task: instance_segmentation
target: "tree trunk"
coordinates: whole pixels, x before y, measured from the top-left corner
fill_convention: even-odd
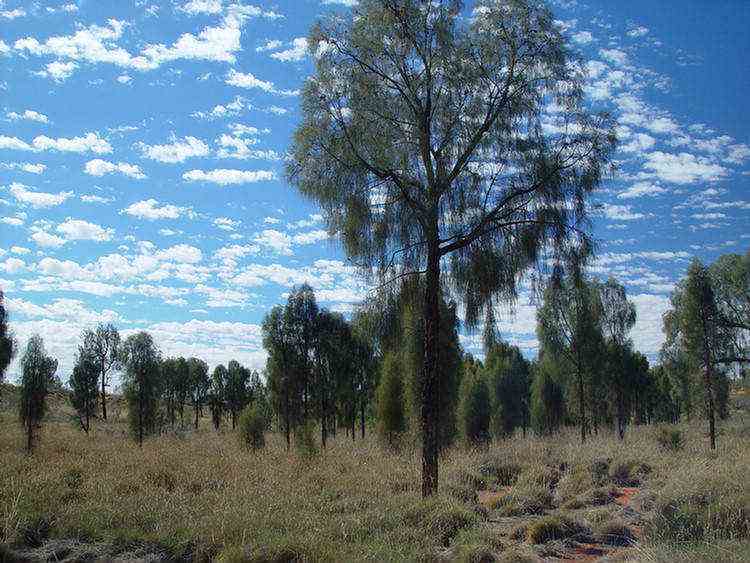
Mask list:
[[[198,406],[194,404],[194,415],[195,413],[194,420],[194,429],[198,431],[199,419],[199,414],[200,410]]]
[[[356,440],[356,433],[355,429],[356,423],[356,407],[355,409],[351,415],[351,426],[350,428],[352,440],[354,443]]]
[[[143,386],[142,381],[139,387],[139,447],[142,447],[143,439]]]
[[[365,406],[364,399],[361,403],[361,437],[364,441],[365,435]]]
[[[579,398],[579,410],[581,437],[581,442],[585,444],[586,434],[586,422],[584,400],[584,390],[583,377],[579,366],[578,370],[578,376]]]
[[[710,358],[710,353],[706,350],[706,363],[704,375],[704,382],[706,390],[707,408],[708,412],[710,439],[710,444],[711,450],[716,450],[715,418],[715,411],[713,393],[712,387],[713,387]]]
[[[291,450],[290,449],[291,442],[290,435],[290,422],[289,401],[288,390],[285,394],[285,411],[284,415],[285,429],[285,434],[287,447],[287,451]]]
[[[104,421],[108,420],[107,419],[106,398],[106,393],[105,382],[106,374],[102,365],[101,372],[101,394],[102,416]]]
[[[624,407],[623,402],[622,391],[618,386],[617,393],[617,412],[618,432],[618,436],[621,441],[625,440],[624,439],[625,422],[624,419]]]
[[[26,422],[27,430],[27,451],[30,455],[33,450],[33,426],[34,424],[29,417]]]
[[[321,401],[321,415],[320,419],[321,427],[321,441],[323,449],[327,448],[326,447],[327,434],[326,431],[326,412],[325,393],[325,389],[323,385],[320,391]]]
[[[423,333],[424,341],[423,348],[421,420],[422,446],[422,495],[425,499],[438,491],[438,445],[437,426],[439,418],[437,390],[437,361],[438,355],[437,342],[440,318],[439,300],[440,286],[440,258],[437,240],[437,231],[429,244],[424,300]]]

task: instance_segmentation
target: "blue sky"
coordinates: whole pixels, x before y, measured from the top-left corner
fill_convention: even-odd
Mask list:
[[[347,312],[368,290],[326,231],[317,208],[283,181],[283,160],[298,117],[299,90],[312,68],[304,40],[313,21],[331,11],[346,12],[353,0],[307,0],[243,3],[221,0],[46,0],[37,2],[0,0],[0,286],[4,289],[15,333],[22,343],[33,333],[41,333],[67,379],[81,329],[101,321],[115,322],[124,333],[144,329],[151,331],[166,354],[199,355],[213,365],[233,358],[257,368],[265,363],[259,326],[264,314],[296,284],[310,281],[324,306]],[[614,274],[625,283],[638,308],[639,322],[632,336],[637,347],[653,357],[661,343],[661,319],[671,290],[694,254],[709,262],[724,252],[745,252],[749,245],[750,117],[744,109],[750,86],[747,68],[749,9],[747,2],[558,0],[551,4],[561,27],[583,57],[588,75],[587,96],[591,106],[612,111],[620,122],[619,173],[598,192],[594,228],[600,244],[594,275]],[[536,350],[534,307],[524,294],[511,313],[501,310],[500,331],[532,356]],[[478,336],[464,333],[465,347],[477,351]]]

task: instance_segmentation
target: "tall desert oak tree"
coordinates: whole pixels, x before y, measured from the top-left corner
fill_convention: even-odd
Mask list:
[[[302,120],[295,134],[287,173],[291,182],[322,206],[329,230],[340,235],[350,259],[369,273],[375,268],[382,281],[413,275],[423,276],[422,308],[424,345],[421,378],[422,496],[435,494],[438,486],[438,351],[436,343],[440,320],[439,297],[443,280],[451,279],[463,303],[469,325],[476,324],[493,302],[514,299],[519,277],[530,268],[589,242],[585,234],[587,196],[599,183],[615,141],[612,122],[607,115],[590,115],[583,107],[581,70],[549,11],[540,0],[479,0],[469,12],[459,0],[360,0],[348,17],[334,16],[315,25],[308,43],[315,60],[315,71],[302,93]]]

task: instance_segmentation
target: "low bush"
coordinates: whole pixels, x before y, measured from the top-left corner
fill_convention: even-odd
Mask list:
[[[673,427],[659,427],[657,435],[657,442],[663,449],[671,451],[677,451],[683,449],[684,441],[682,431]]]
[[[267,425],[266,418],[257,405],[250,405],[241,412],[238,423],[239,434],[244,445],[253,450],[263,449],[265,446],[265,432]]]
[[[553,496],[546,487],[525,487],[523,488],[515,488],[507,493],[493,500],[490,505],[491,509],[499,511],[502,516],[518,516],[536,514],[541,514],[545,511],[553,507]]]
[[[317,455],[319,451],[315,436],[315,429],[312,422],[308,422],[300,426],[294,431],[294,443],[296,452],[303,458],[311,458]]]
[[[407,523],[418,526],[438,541],[440,545],[447,546],[454,537],[463,529],[471,526],[479,521],[479,516],[463,504],[451,499],[441,496],[437,496],[421,500],[416,504],[408,509],[405,516]]]
[[[632,529],[626,524],[618,519],[612,519],[603,522],[596,527],[596,534],[597,540],[604,544],[618,546],[628,546],[634,543],[636,539]]]
[[[536,544],[542,544],[551,541],[569,538],[576,538],[583,539],[589,536],[591,531],[586,525],[563,515],[547,515],[529,524],[526,533],[526,539],[529,543]]]

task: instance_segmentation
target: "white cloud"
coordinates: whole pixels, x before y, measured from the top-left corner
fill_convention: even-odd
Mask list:
[[[214,225],[218,228],[222,230],[229,231],[234,231],[242,222],[225,217],[219,217],[214,220]]]
[[[55,82],[63,82],[69,78],[78,66],[75,62],[70,61],[66,62],[60,61],[54,61],[47,64],[44,70],[35,72],[39,76],[52,78]]]
[[[13,257],[8,257],[4,262],[0,262],[0,270],[6,273],[10,274],[14,274],[26,269],[26,265],[24,261],[20,259]]]
[[[191,157],[200,157],[207,156],[210,152],[208,145],[198,138],[191,136],[187,136],[181,140],[175,137],[171,138],[172,142],[168,144],[158,145],[148,145],[141,143],[138,145],[142,152],[144,157],[164,163],[180,163]]]
[[[68,191],[55,193],[51,193],[35,191],[28,186],[15,182],[9,186],[9,190],[12,196],[19,202],[37,208],[53,207],[61,204],[73,195],[73,191]]]
[[[637,182],[627,189],[619,193],[617,197],[621,199],[629,199],[647,196],[653,196],[667,192],[668,191],[657,184],[646,182]]]
[[[590,32],[586,31],[580,31],[575,33],[571,36],[574,42],[583,45],[590,44],[593,40],[593,36]]]
[[[166,219],[176,219],[183,215],[192,213],[189,209],[169,204],[165,204],[160,206],[157,200],[152,198],[147,200],[143,200],[132,204],[120,212],[122,213],[143,219],[153,220]]]
[[[603,215],[609,219],[617,221],[628,221],[642,219],[646,217],[646,215],[641,213],[633,212],[631,206],[627,205],[614,205],[605,203],[602,207]]]
[[[256,48],[256,52],[260,52],[276,50],[283,46],[283,42],[279,40],[267,40],[264,44]]]
[[[672,154],[657,151],[647,155],[644,168],[652,171],[653,175],[663,181],[678,184],[689,184],[697,182],[705,182],[718,181],[726,176],[727,170],[723,167],[705,158],[698,157],[689,153]]]
[[[281,160],[282,156],[273,150],[264,150],[249,148],[258,142],[256,139],[233,136],[226,134],[222,134],[216,141],[221,148],[217,151],[218,158],[232,158],[245,160],[249,159],[270,160],[272,161]]]
[[[628,62],[628,57],[627,53],[617,49],[600,49],[599,54],[600,56],[609,62],[617,66],[625,66]]]
[[[58,248],[64,245],[66,242],[65,238],[50,234],[44,231],[39,230],[35,232],[30,236],[30,240],[34,241],[39,246],[51,248]]]
[[[221,0],[191,0],[179,8],[181,10],[191,15],[202,14],[218,14],[222,12],[223,8]]]
[[[654,138],[647,134],[641,133],[637,133],[632,136],[630,141],[626,144],[620,147],[623,152],[630,152],[641,153],[651,148],[655,145],[656,141]]]
[[[13,170],[20,170],[24,172],[35,174],[42,174],[46,170],[47,166],[43,164],[39,163],[0,163],[0,169]]]
[[[200,111],[193,112],[191,116],[195,118],[204,119],[214,119],[226,117],[231,117],[239,115],[246,108],[246,100],[240,96],[236,96],[231,102],[217,105],[208,112]]]
[[[12,246],[10,250],[11,252],[15,254],[24,255],[30,253],[31,251],[27,248],[19,246]]]
[[[121,83],[122,84],[126,84],[130,83],[133,79],[132,77],[126,74],[122,74],[124,75],[121,75],[116,78],[117,82]]]
[[[643,26],[638,26],[630,29],[627,33],[627,35],[633,38],[636,38],[644,36],[649,33],[649,29]]]
[[[291,43],[291,48],[277,52],[271,54],[271,58],[284,62],[300,61],[308,55],[308,43],[306,38],[302,37],[296,37]]]
[[[251,73],[242,73],[232,69],[227,75],[225,80],[227,84],[246,89],[259,89],[269,93],[285,96],[295,96],[299,94],[299,90],[278,90],[273,82],[262,80],[257,78]]]
[[[225,169],[215,169],[210,171],[196,170],[192,170],[184,173],[182,177],[186,181],[198,181],[215,183],[221,185],[252,183],[262,181],[268,181],[276,179],[274,171],[262,170],[253,171],[247,170]]]
[[[6,114],[8,118],[15,121],[18,120],[24,120],[33,121],[41,123],[48,123],[49,121],[48,117],[45,115],[36,111],[27,109],[21,113],[13,112],[9,112]]]
[[[0,18],[3,18],[11,20],[16,18],[25,16],[26,14],[25,10],[19,8],[11,10],[0,10]],[[2,4],[0,4],[0,7],[2,7]]]
[[[82,202],[86,203],[103,203],[101,204],[111,203],[115,199],[92,194],[87,194],[79,196]]]
[[[66,221],[59,225],[56,230],[64,236],[66,240],[84,240],[102,242],[111,240],[114,230],[109,228],[104,228],[99,225],[82,220],[68,218]]]
[[[119,173],[131,178],[140,179],[147,178],[139,166],[122,162],[116,163],[111,162],[100,159],[94,159],[86,163],[85,168],[85,173],[94,176],[100,177],[107,174]]]

